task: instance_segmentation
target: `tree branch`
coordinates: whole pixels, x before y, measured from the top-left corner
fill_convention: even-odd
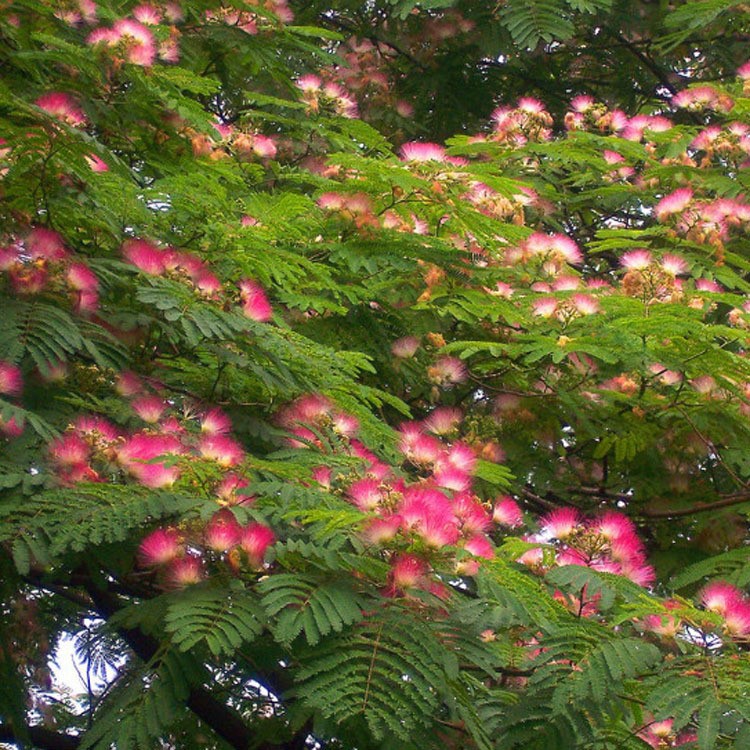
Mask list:
[[[81,737],[56,732],[41,726],[27,726],[23,733],[30,739],[34,746],[43,750],[75,750],[80,746]],[[0,724],[0,742],[11,743],[21,742],[22,739],[12,726],[5,724]]]

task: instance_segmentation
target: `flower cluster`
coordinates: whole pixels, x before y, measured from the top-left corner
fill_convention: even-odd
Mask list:
[[[306,104],[309,111],[315,113],[322,111],[330,111],[343,117],[354,118],[358,117],[358,106],[356,100],[341,84],[333,82],[325,82],[317,75],[309,74],[301,77],[296,81],[296,86],[300,90],[302,99]]]
[[[622,575],[642,586],[649,586],[655,580],[655,570],[647,563],[645,550],[632,521],[625,515],[611,510],[591,519],[584,519],[576,509],[562,508],[547,514],[540,519],[540,528],[538,532],[528,537],[528,541],[550,546],[554,552],[554,564],[559,565],[581,565],[600,571]],[[530,550],[522,556],[520,561],[535,568],[543,569],[546,560],[541,547]]]
[[[222,302],[232,299],[238,301],[243,312],[247,317],[258,322],[267,322],[272,316],[272,309],[264,290],[257,281],[250,279],[242,279],[238,284],[239,294],[233,295],[226,290],[219,279],[208,267],[206,263],[194,255],[168,247],[163,248],[145,239],[130,239],[122,245],[122,254],[127,261],[146,274],[154,276],[167,276],[187,284],[202,298]]]
[[[227,568],[234,574],[247,567],[253,570],[263,570],[268,549],[275,543],[275,534],[269,526],[254,521],[241,525],[231,510],[224,508],[216,512],[206,524],[186,524],[181,528],[167,527],[157,528],[143,539],[138,549],[138,561],[142,567],[157,569],[163,588],[179,588],[200,582],[212,572]]]
[[[423,421],[404,424],[400,429],[399,450],[404,461],[400,470],[382,462],[356,439],[357,422],[334,407],[327,398],[311,394],[300,399],[281,412],[279,422],[295,436],[289,442],[298,447],[316,445],[322,447],[321,436],[327,431],[337,435],[337,449],[363,461],[361,470],[347,475],[335,474],[326,466],[319,467],[312,475],[320,486],[342,497],[366,515],[361,535],[369,543],[384,550],[390,559],[391,569],[387,594],[401,594],[414,587],[440,593],[443,588],[434,574],[432,563],[448,554],[447,562],[458,575],[473,575],[478,571],[481,559],[494,557],[494,548],[487,533],[494,527],[514,528],[522,523],[522,513],[515,501],[507,496],[498,499],[494,509],[474,492],[473,479],[479,455],[485,455],[484,445],[472,446],[457,439],[464,416],[458,408],[437,407]]]
[[[0,247],[0,270],[6,273],[14,292],[22,296],[53,293],[63,294],[69,298],[75,311],[81,314],[91,314],[97,310],[99,298],[99,283],[97,277],[88,265],[73,254],[59,233],[46,227],[34,227],[22,237],[12,237],[5,246]]]

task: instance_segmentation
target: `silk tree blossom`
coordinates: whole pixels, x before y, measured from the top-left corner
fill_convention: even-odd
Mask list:
[[[522,511],[514,499],[507,495],[499,498],[495,503],[492,515],[492,520],[499,525],[511,528],[516,528],[522,525],[524,521]]]
[[[130,403],[133,410],[143,421],[152,424],[156,424],[161,418],[167,407],[166,402],[160,397],[153,395],[144,395],[136,398]]]
[[[233,472],[228,472],[223,478],[216,487],[215,492],[216,496],[221,504],[230,505],[252,505],[257,499],[255,496],[243,491],[249,486],[249,480],[246,478]]]
[[[185,449],[177,438],[171,435],[140,432],[130,437],[116,452],[117,459],[124,469],[145,486],[155,488],[171,486],[180,476],[180,468],[174,462],[176,457],[185,453]],[[167,457],[166,461],[162,462],[154,460],[163,457]]]
[[[233,513],[229,510],[225,508],[220,510],[211,517],[203,532],[203,538],[206,546],[213,551],[221,553],[229,551],[240,543],[242,528]]]
[[[241,306],[245,316],[257,322],[263,323],[268,321],[272,318],[273,310],[264,290],[259,283],[251,279],[244,279],[239,282]]]
[[[182,536],[175,528],[159,528],[147,535],[141,542],[139,546],[138,555],[139,564],[144,567],[162,566],[184,555],[185,550]]]
[[[216,407],[209,410],[202,415],[200,419],[200,426],[201,432],[211,435],[218,435],[230,433],[233,425],[228,417],[220,408]]]
[[[205,434],[199,441],[197,448],[202,457],[214,461],[220,466],[226,468],[235,466],[243,460],[244,456],[244,451],[240,445],[235,440],[228,436],[220,434]]]
[[[193,553],[189,553],[183,556],[179,557],[172,560],[167,564],[164,576],[165,587],[169,589],[177,589],[196,584],[204,580],[206,576],[206,572],[203,560]]]
[[[439,144],[418,142],[409,142],[402,145],[400,152],[400,156],[403,161],[412,162],[444,162],[448,159],[445,148]]]
[[[121,251],[125,259],[140,270],[151,275],[162,275],[166,270],[167,253],[162,249],[147,240],[141,239],[126,240],[122,247]]]
[[[240,547],[245,553],[251,566],[256,569],[262,568],[264,564],[264,559],[268,550],[274,543],[276,539],[274,532],[271,528],[263,524],[257,522],[253,522],[242,528],[240,536]]]
[[[440,406],[436,408],[427,416],[423,422],[424,429],[437,435],[446,435],[455,431],[463,419],[463,413],[461,409],[457,407]]]
[[[664,221],[668,216],[680,213],[686,209],[694,199],[694,192],[689,188],[680,188],[663,197],[655,206],[654,213],[659,221]]]
[[[464,382],[468,377],[468,371],[463,361],[457,358],[448,356],[444,356],[437,359],[433,365],[428,367],[427,374],[429,380],[436,385],[445,388]]]
[[[68,125],[74,127],[79,127],[85,125],[87,121],[83,112],[79,107],[75,99],[69,94],[62,92],[50,92],[41,96],[34,102],[36,106],[43,110],[51,116]]]
[[[407,359],[412,358],[420,346],[420,339],[415,336],[407,336],[394,341],[391,347],[391,353],[396,357],[400,359]]]
[[[429,565],[425,559],[412,554],[401,554],[394,557],[391,563],[391,567],[389,577],[394,588],[399,591],[417,587],[422,588],[426,582],[426,578],[429,572]]]
[[[143,23],[134,19],[120,19],[110,28],[101,27],[95,30],[88,36],[87,41],[91,46],[102,45],[114,50],[116,55],[125,54],[121,59],[125,62],[144,67],[150,67],[155,61],[157,50],[156,41],[152,31]]]
[[[16,365],[6,360],[0,360],[0,394],[15,396],[20,395],[23,387],[23,380],[20,368]]]

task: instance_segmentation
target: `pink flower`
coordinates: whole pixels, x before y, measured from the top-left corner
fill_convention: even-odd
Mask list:
[[[167,406],[164,400],[158,396],[150,395],[145,395],[132,400],[131,405],[136,414],[144,421],[151,424],[157,423],[162,416]]]
[[[166,253],[155,245],[143,239],[132,239],[125,242],[122,247],[122,252],[126,260],[136,266],[139,270],[152,275],[162,275],[165,271]]]
[[[742,601],[742,592],[734,586],[728,583],[721,581],[717,581],[706,586],[699,592],[699,596],[701,603],[708,611],[715,612],[724,616],[738,603]]]
[[[233,513],[226,509],[222,509],[213,515],[204,530],[204,539],[207,546],[211,549],[217,552],[225,552],[239,544],[242,530]]]
[[[623,254],[620,260],[621,266],[629,270],[645,270],[652,263],[652,257],[649,251],[644,249],[636,249]]]
[[[107,163],[95,154],[91,153],[84,157],[88,165],[93,172],[100,173],[109,172],[109,167]]]
[[[123,444],[117,451],[117,458],[121,465],[144,486],[155,488],[170,486],[179,478],[180,472],[179,467],[171,462],[158,462],[153,460],[162,457],[176,456],[184,453],[184,448],[176,437],[170,435],[141,432],[134,435]]]
[[[352,483],[347,491],[348,498],[359,508],[364,511],[371,511],[377,509],[382,499],[382,494],[380,490],[380,484],[376,479],[365,478],[356,481]]]
[[[135,20],[121,19],[113,25],[113,44],[119,47],[124,46],[126,53],[126,60],[133,64],[146,67],[153,65],[156,54],[156,49],[154,35],[145,25]]]
[[[244,456],[244,452],[241,446],[234,440],[226,435],[214,434],[209,434],[202,437],[198,445],[198,449],[202,457],[216,461],[220,466],[225,467],[235,466],[243,460]]]
[[[435,484],[439,487],[451,490],[455,492],[464,492],[470,489],[472,481],[470,476],[464,472],[450,465],[446,465],[436,469],[433,477]]]
[[[399,530],[401,525],[401,517],[397,515],[391,515],[372,519],[365,527],[363,531],[364,538],[371,544],[380,544],[391,540],[395,537]]]
[[[447,155],[444,147],[434,143],[407,142],[401,146],[400,153],[402,160],[412,162],[426,162],[431,161],[442,162],[446,161]]]
[[[217,435],[229,433],[232,428],[231,420],[220,408],[216,407],[206,412],[202,417],[200,422],[201,432],[211,435]]]
[[[73,98],[68,94],[60,92],[50,92],[38,98],[34,103],[37,106],[53,117],[68,125],[75,127],[86,124],[86,117],[80,109]]]
[[[179,533],[174,528],[159,528],[148,535],[143,539],[139,547],[138,556],[140,564],[145,567],[164,565],[181,556],[184,552],[183,542]]]
[[[544,318],[550,318],[556,313],[558,304],[556,298],[544,297],[535,300],[532,304],[532,311],[534,315]]]
[[[661,259],[661,266],[669,275],[676,276],[688,273],[688,266],[686,261],[679,256],[672,254],[664,254]]]
[[[15,396],[19,395],[22,391],[23,385],[22,373],[19,367],[5,360],[0,360],[0,394]]]
[[[494,549],[491,543],[485,535],[477,534],[470,539],[464,544],[464,548],[473,555],[487,559],[492,559],[494,556]]]
[[[495,504],[492,518],[496,523],[513,528],[523,525],[523,515],[521,510],[517,503],[509,496],[502,496]]]
[[[120,433],[116,427],[103,417],[92,415],[84,415],[77,418],[74,423],[75,430],[95,443],[98,444],[102,442],[107,443],[113,442],[120,437]]]
[[[571,300],[575,308],[580,314],[585,315],[595,314],[600,311],[599,304],[597,300],[589,295],[583,294],[574,294]]]
[[[240,545],[246,554],[252,567],[257,568],[262,568],[265,555],[270,546],[275,542],[275,534],[271,528],[260,523],[253,522],[241,530]]]
[[[454,407],[437,407],[428,416],[423,423],[426,430],[438,435],[444,435],[452,432],[456,429],[463,419],[463,414],[460,408]]]
[[[557,539],[564,540],[571,536],[581,523],[581,519],[578,511],[572,508],[560,508],[549,513],[542,517],[540,524],[542,532],[545,536]]]
[[[91,269],[85,263],[72,263],[68,268],[66,275],[66,279],[68,284],[72,289],[82,291],[92,292],[98,290],[98,279]]]
[[[390,577],[394,586],[401,590],[413,588],[423,583],[426,576],[429,571],[428,563],[423,559],[411,554],[402,554],[395,557],[391,564]]]
[[[149,4],[141,4],[132,9],[132,13],[134,18],[142,24],[151,25],[157,25],[161,23],[162,19],[162,12],[156,7]]]
[[[243,313],[249,318],[257,322],[266,322],[271,319],[273,312],[272,308],[263,289],[256,281],[249,279],[244,279],[239,282],[241,300]]]
[[[29,232],[24,242],[25,247],[32,259],[42,259],[52,261],[58,261],[64,259],[69,255],[61,236],[54,230],[44,227],[36,227]]]
[[[394,356],[401,359],[408,359],[413,357],[420,345],[420,339],[414,336],[407,336],[394,341],[391,347],[391,351]]]
[[[197,584],[205,578],[205,572],[203,562],[199,557],[189,554],[182,557],[178,557],[170,561],[167,568],[165,578],[165,583],[168,588],[182,588],[189,585]]]
[[[433,365],[427,369],[427,374],[430,382],[445,388],[464,382],[468,376],[468,372],[464,362],[455,357],[444,356],[437,359]]]
[[[492,520],[489,514],[483,505],[479,502],[477,498],[467,493],[462,493],[453,498],[453,511],[460,524],[462,534],[467,535],[474,534],[488,530],[491,526]]]
[[[66,468],[83,465],[87,464],[91,456],[91,449],[88,443],[79,435],[74,432],[66,432],[61,436],[52,441],[49,447],[50,458],[60,467]]]
[[[220,501],[228,505],[252,505],[255,501],[257,497],[242,491],[249,486],[249,481],[245,478],[239,475],[229,472],[216,487],[216,494]]]
[[[658,202],[654,210],[656,216],[659,221],[663,221],[669,215],[682,212],[689,205],[693,198],[693,191],[688,188],[680,188],[665,196]]]

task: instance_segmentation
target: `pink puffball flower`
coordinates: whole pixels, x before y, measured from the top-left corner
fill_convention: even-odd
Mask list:
[[[255,502],[256,497],[243,491],[249,486],[249,482],[246,478],[234,473],[230,472],[220,481],[215,490],[216,495],[220,502],[227,505],[251,505]]]
[[[159,25],[162,21],[162,13],[158,8],[152,5],[144,3],[133,8],[132,14],[135,19],[142,24],[149,25]]]
[[[390,577],[394,586],[398,589],[403,590],[416,587],[423,582],[429,571],[429,565],[424,559],[411,554],[402,554],[395,557],[391,564]]]
[[[36,227],[29,232],[24,241],[24,246],[32,259],[41,259],[51,261],[59,261],[64,259],[69,255],[61,236],[54,230],[44,227]]]
[[[160,275],[164,273],[166,269],[166,253],[155,245],[143,239],[132,239],[125,242],[122,247],[122,253],[126,260],[135,266],[140,270],[151,275]]]
[[[455,357],[444,356],[437,359],[433,365],[429,367],[427,371],[428,379],[433,383],[441,387],[447,388],[453,385],[462,383],[468,378],[468,372],[466,366],[463,361]]]
[[[409,142],[402,145],[400,152],[400,156],[403,161],[412,162],[427,162],[431,161],[438,162],[445,162],[447,158],[446,152],[444,147],[434,143]]]
[[[93,271],[84,263],[77,262],[71,264],[68,268],[66,274],[66,281],[71,288],[78,291],[89,292],[97,291],[99,282]]]
[[[113,41],[117,46],[124,45],[126,52],[126,60],[133,64],[145,67],[151,66],[155,60],[156,48],[154,36],[150,29],[142,23],[129,19],[121,19],[115,23],[112,29],[113,35]]]
[[[217,552],[226,552],[239,544],[242,530],[233,513],[227,509],[223,509],[214,514],[206,526],[203,535],[206,546]]]
[[[643,249],[636,249],[623,254],[620,260],[621,266],[629,270],[644,270],[649,267],[652,261],[651,253],[647,250]]]
[[[21,393],[23,386],[23,380],[21,371],[19,367],[5,360],[0,360],[0,394],[16,396]]]
[[[468,493],[462,493],[455,496],[453,502],[453,511],[460,524],[462,535],[471,535],[486,531],[492,526],[492,520],[489,514],[483,505],[479,502],[477,498]]]
[[[577,510],[570,508],[560,508],[549,513],[542,517],[540,526],[544,535],[556,539],[564,540],[570,537],[579,526],[581,522],[581,518]]]
[[[515,500],[508,496],[503,496],[497,500],[493,509],[492,520],[500,525],[515,528],[523,524],[523,513]]]
[[[347,495],[350,501],[362,511],[372,511],[378,508],[383,497],[378,480],[369,478],[363,478],[352,483],[347,491]]]
[[[676,276],[688,273],[688,265],[686,261],[679,256],[672,254],[666,254],[661,257],[660,265],[665,272],[672,276]]]
[[[91,447],[80,435],[74,432],[66,432],[61,436],[52,441],[49,447],[49,451],[50,457],[54,463],[63,468],[68,468],[87,464],[91,456]]]
[[[145,486],[152,488],[171,486],[181,476],[179,467],[168,462],[159,462],[153,460],[163,456],[167,457],[179,455],[184,453],[184,448],[176,437],[168,434],[153,434],[142,432],[132,436],[117,450],[117,458],[120,464],[138,481]]]
[[[472,481],[471,477],[462,471],[450,465],[446,465],[436,469],[433,476],[433,480],[437,486],[455,492],[467,492],[471,487]]]
[[[200,426],[201,432],[210,435],[220,435],[229,433],[232,428],[231,420],[222,410],[216,407],[203,414],[200,421]]]
[[[426,430],[437,435],[445,435],[451,433],[456,429],[463,419],[463,413],[460,408],[454,407],[437,407],[428,416],[423,423]]]
[[[654,211],[656,216],[659,221],[663,221],[667,216],[684,211],[693,199],[693,191],[688,188],[680,188],[665,196],[657,203]]]
[[[136,414],[144,421],[150,424],[156,424],[161,418],[167,406],[164,400],[158,396],[150,395],[145,395],[132,400],[131,405]]]
[[[536,316],[543,318],[551,318],[556,312],[558,308],[558,301],[554,298],[548,297],[544,297],[535,300],[532,304],[532,313]]]
[[[184,551],[183,541],[180,534],[174,528],[159,528],[152,532],[144,538],[139,546],[138,559],[141,566],[150,567],[164,565],[183,555]]]
[[[194,555],[189,554],[174,559],[168,563],[165,575],[165,583],[168,588],[182,588],[189,585],[194,585],[201,582],[205,577],[205,571],[202,559]]]
[[[397,534],[401,526],[402,521],[400,516],[396,515],[390,515],[377,518],[373,518],[364,528],[362,534],[365,540],[371,544],[381,544],[392,540]]]
[[[699,594],[699,598],[703,606],[709,611],[717,613],[725,616],[737,603],[743,601],[742,592],[734,586],[728,583],[721,581],[717,581],[709,584],[703,588]]]
[[[487,559],[492,559],[494,556],[494,549],[491,543],[487,537],[481,534],[477,534],[470,538],[464,545],[464,549],[477,557],[481,557]]]
[[[420,345],[420,339],[414,336],[407,336],[394,341],[391,347],[391,353],[396,357],[400,359],[408,359],[413,357]]]
[[[264,524],[253,522],[248,525],[241,530],[240,541],[240,545],[246,554],[252,567],[257,568],[261,568],[267,551],[276,539],[275,535],[272,529]]]
[[[107,163],[95,154],[92,153],[84,156],[86,162],[92,171],[96,173],[103,173],[109,171],[109,167]]]
[[[267,298],[265,291],[256,281],[249,279],[243,279],[239,283],[241,301],[243,313],[249,318],[257,322],[266,322],[271,319],[273,312],[272,308]]]
[[[83,126],[86,122],[86,118],[84,114],[80,109],[71,95],[61,92],[50,92],[38,98],[34,103],[37,106],[53,117],[70,126],[74,127]]]
[[[477,456],[475,450],[464,443],[456,442],[451,446],[446,455],[446,459],[448,464],[462,472],[469,474],[473,473],[476,466]]]
[[[214,460],[221,466],[227,468],[237,465],[244,459],[244,452],[241,446],[234,440],[226,435],[216,434],[208,434],[203,436],[198,444],[198,450],[203,458]]]
[[[598,301],[592,296],[584,294],[576,294],[570,299],[577,312],[583,315],[589,315],[598,313],[600,309]]]

